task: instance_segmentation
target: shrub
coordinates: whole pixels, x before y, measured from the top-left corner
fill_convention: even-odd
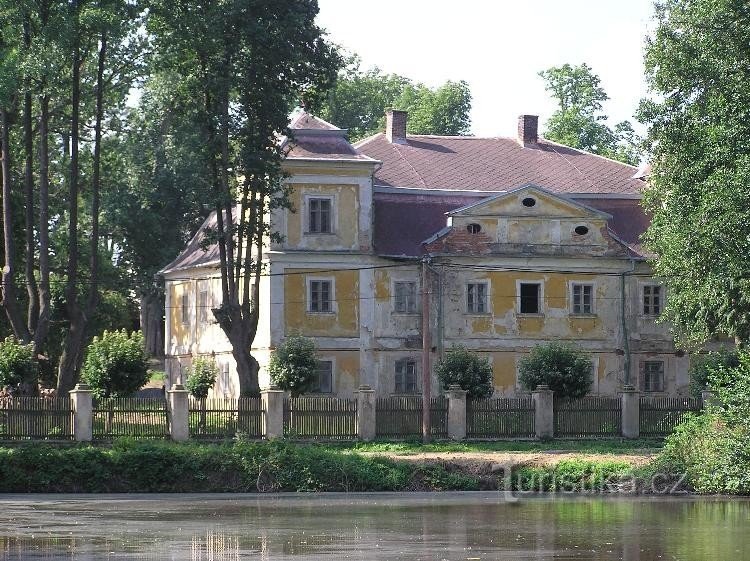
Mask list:
[[[494,390],[492,379],[493,374],[491,365],[489,360],[469,351],[464,346],[455,346],[447,352],[445,356],[436,366],[436,373],[442,385],[446,388],[451,385],[456,384],[466,391],[469,397],[482,398],[491,396]]]
[[[589,355],[581,350],[571,345],[556,343],[549,343],[536,346],[529,354],[521,359],[519,363],[519,379],[523,387],[529,390],[533,390],[539,385],[546,385],[555,392],[556,396],[570,398],[577,398],[585,396],[589,392],[592,382],[592,374],[593,364]]]
[[[88,348],[82,371],[82,380],[90,385],[96,397],[122,397],[130,395],[139,389],[148,381],[147,360],[144,350],[142,333],[138,331],[129,335],[124,329],[120,331],[104,331],[100,337],[95,337]]]
[[[0,343],[0,388],[7,386],[16,386],[25,381],[35,380],[37,376],[37,364],[34,359],[33,346],[32,344],[23,345],[13,337],[9,337]]]
[[[691,395],[696,398],[700,397],[702,390],[708,389],[709,381],[709,377],[712,372],[721,368],[733,368],[738,367],[740,363],[738,355],[736,351],[722,348],[717,352],[711,352],[705,355],[695,357],[692,363],[689,371]]]
[[[218,373],[218,369],[213,361],[203,358],[197,358],[192,363],[187,373],[187,378],[186,387],[192,396],[199,399],[205,399],[210,389],[214,386]]]
[[[293,397],[303,394],[310,390],[314,381],[315,372],[318,364],[314,342],[310,339],[297,335],[291,335],[280,345],[273,354],[269,363],[269,370],[272,382],[282,389],[289,391]]]

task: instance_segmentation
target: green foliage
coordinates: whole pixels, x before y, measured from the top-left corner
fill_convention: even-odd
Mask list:
[[[11,336],[0,342],[0,388],[7,386],[16,386],[25,381],[35,380],[37,375],[37,364],[34,359],[33,344],[23,345]]]
[[[537,345],[530,353],[519,361],[519,379],[523,387],[528,390],[533,390],[539,385],[547,385],[558,397],[577,398],[585,396],[589,392],[592,382],[592,374],[593,364],[589,355],[581,350],[571,345],[557,343],[552,343]]]
[[[691,395],[697,398],[701,396],[701,392],[708,388],[711,374],[724,368],[730,369],[738,367],[740,364],[739,356],[735,350],[729,350],[722,347],[719,351],[695,356],[691,362],[691,366],[689,371]]]
[[[609,99],[604,90],[600,85],[600,79],[587,64],[583,63],[579,67],[566,64],[539,72],[539,76],[544,80],[546,89],[558,102],[559,106],[546,124],[545,138],[575,148],[598,154],[633,165],[638,163],[640,155],[639,145],[640,141],[629,121],[620,122],[612,129],[606,123],[607,117],[601,113],[603,102]]]
[[[456,384],[466,391],[469,397],[478,398],[490,397],[494,391],[492,367],[488,358],[482,358],[478,354],[470,352],[464,346],[455,346],[447,352],[445,356],[435,367],[435,371],[443,387],[446,388],[451,385]]]
[[[633,469],[627,462],[617,461],[593,461],[577,459],[562,460],[553,466],[522,466],[512,475],[512,486],[514,490],[537,492],[580,492],[605,491],[609,485],[614,484],[624,477],[631,475]]]
[[[148,380],[147,360],[143,348],[143,335],[139,332],[128,333],[124,330],[111,332],[105,330],[100,337],[95,337],[88,348],[82,371],[82,380],[91,386],[95,396],[100,398],[109,397],[127,397],[142,387]]]
[[[638,119],[650,125],[648,139],[652,169],[643,203],[653,218],[646,236],[647,247],[657,255],[654,270],[666,283],[668,297],[663,317],[672,323],[679,344],[686,348],[696,347],[717,336],[735,337],[744,344],[750,341],[750,225],[746,212],[750,205],[750,143],[750,83],[744,73],[736,70],[750,65],[750,17],[745,3],[725,0],[663,0],[657,3],[655,32],[647,42],[645,61],[648,81],[656,99],[642,101]]]
[[[209,391],[214,385],[218,374],[218,370],[213,360],[202,358],[196,358],[188,369],[186,387],[192,396],[196,398],[203,399],[207,397]]]
[[[269,370],[272,382],[284,390],[290,391],[292,396],[297,396],[305,393],[311,389],[317,367],[317,357],[314,343],[311,339],[298,335],[290,335],[274,352],[269,363]]]
[[[377,67],[361,70],[359,56],[349,56],[346,67],[340,71],[336,84],[328,93],[319,111],[321,117],[340,127],[348,129],[350,140],[356,141],[381,131],[385,128],[385,110],[391,108],[409,111],[408,132],[413,134],[464,135],[469,133],[470,124],[471,94],[467,83],[463,81],[448,81],[434,90],[422,84],[413,82],[408,78],[393,74],[383,74]]]

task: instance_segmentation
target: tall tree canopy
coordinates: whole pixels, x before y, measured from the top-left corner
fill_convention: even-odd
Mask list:
[[[750,188],[750,33],[750,9],[746,2],[734,0],[663,0],[657,4],[657,29],[646,45],[646,65],[649,82],[657,100],[642,102],[641,118],[651,124],[648,141],[653,169],[644,203],[653,216],[646,242],[656,254],[655,270],[668,285],[665,315],[674,323],[677,339],[685,345],[694,345],[720,334],[734,336],[742,345],[750,341]]]
[[[409,111],[408,132],[412,134],[469,135],[470,125],[471,93],[468,85],[465,81],[450,81],[433,89],[397,74],[384,74],[376,67],[363,71],[359,57],[355,55],[349,57],[347,65],[340,71],[335,85],[324,98],[319,113],[321,117],[338,126],[349,130],[350,140],[355,141],[382,131],[385,125],[385,110],[389,108]]]
[[[558,107],[546,124],[545,137],[564,145],[598,154],[633,165],[637,164],[639,159],[639,141],[630,122],[625,120],[611,128],[606,124],[607,116],[602,113],[602,103],[609,98],[600,84],[600,79],[587,64],[576,66],[566,64],[539,72],[539,76],[545,81],[545,88],[558,101]]]

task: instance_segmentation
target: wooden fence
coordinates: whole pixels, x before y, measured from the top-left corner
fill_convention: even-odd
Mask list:
[[[152,438],[169,438],[167,401],[162,398],[105,398],[93,400],[93,439],[110,439],[119,437]]]
[[[261,438],[263,434],[263,418],[264,412],[261,398],[244,397],[236,398],[209,398],[201,400],[190,397],[188,423],[190,436],[199,439],[216,440],[232,438],[239,433],[252,438]]]
[[[554,399],[554,435],[558,437],[621,436],[621,399],[614,397],[606,397],[589,396],[579,399]]]
[[[414,438],[422,436],[422,396],[394,396],[390,397],[378,398],[376,402],[376,436],[386,438]],[[431,398],[430,416],[431,426],[431,435],[436,438],[448,438],[448,399],[443,396]]]
[[[644,397],[643,397],[640,400],[639,417],[640,435],[646,437],[660,437],[669,434],[675,426],[684,420],[687,414],[700,412],[703,407],[703,401],[699,398]]]
[[[521,398],[467,399],[466,414],[467,438],[487,439],[502,438],[535,438],[535,412],[533,400],[530,396]]]
[[[38,439],[51,440],[69,440],[73,438],[73,416],[70,398],[7,397],[0,398],[0,439],[15,440]]]
[[[357,437],[357,399],[347,399],[331,397],[317,397],[284,398],[283,414],[284,435],[291,438],[314,439],[353,439]]]

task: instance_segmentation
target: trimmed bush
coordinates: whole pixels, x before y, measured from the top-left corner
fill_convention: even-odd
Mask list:
[[[25,381],[31,381],[36,379],[37,375],[37,364],[34,359],[33,344],[24,345],[11,336],[0,342],[0,388],[7,386],[14,387]]]
[[[523,387],[528,390],[533,390],[539,385],[547,385],[553,391],[557,397],[572,398],[579,398],[585,396],[590,390],[592,383],[593,362],[588,354],[569,344],[553,343],[537,345],[530,353],[519,361],[519,379]]]
[[[274,352],[269,363],[269,370],[272,383],[282,389],[290,392],[293,397],[306,393],[311,389],[314,382],[314,378],[318,363],[314,342],[310,339],[299,335],[290,335]]]
[[[187,372],[187,377],[186,388],[194,398],[205,399],[208,395],[209,390],[214,386],[218,373],[218,369],[213,361],[205,358],[195,358]]]
[[[492,367],[488,358],[482,358],[478,354],[470,352],[464,346],[455,346],[447,352],[444,358],[435,367],[436,373],[444,389],[455,383],[467,392],[467,396],[475,398],[483,398],[490,397],[494,391],[492,378],[493,374]]]
[[[95,337],[87,350],[86,358],[83,366],[81,379],[91,387],[95,396],[99,398],[112,397],[125,397],[131,395],[145,384],[149,378],[147,367],[147,358],[144,351],[142,333],[138,331],[129,334],[124,330],[119,331],[104,331],[100,337]]]

